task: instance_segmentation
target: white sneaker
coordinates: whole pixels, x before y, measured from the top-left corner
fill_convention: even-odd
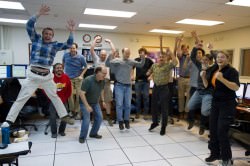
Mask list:
[[[224,161],[222,160],[220,161],[218,166],[232,166],[232,161],[230,160]]]

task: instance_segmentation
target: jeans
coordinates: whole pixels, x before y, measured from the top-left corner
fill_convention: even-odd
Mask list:
[[[204,127],[206,121],[206,117],[209,116],[210,112],[211,112],[212,94],[201,92],[203,91],[196,90],[192,96],[191,97],[188,103],[188,107],[189,111],[188,116],[188,120],[191,121],[189,122],[194,121],[195,112],[196,110],[201,108],[201,115],[200,126],[203,127]]]
[[[141,99],[143,95],[143,105],[144,115],[147,115],[149,110],[149,82],[146,82],[142,81],[140,82],[136,82],[135,85],[136,102],[136,112],[139,113],[141,112]]]
[[[57,120],[56,122],[57,116],[57,112],[53,104],[51,102],[49,105],[50,121],[49,123],[51,128],[51,133],[53,134],[57,134]],[[65,121],[61,121],[60,124],[58,133],[64,133],[65,131],[66,126],[66,122]],[[67,107],[67,103],[68,102],[64,103],[66,109]]]
[[[115,87],[115,93],[116,109],[117,121],[119,122],[125,120],[129,121],[131,108],[131,96],[132,98],[131,89],[131,85],[127,84],[116,83],[114,89]]]
[[[102,116],[102,112],[99,103],[95,104],[90,104],[91,108],[92,106],[93,112],[94,122],[92,126],[92,128],[89,135],[94,135],[98,134],[99,129],[101,125],[103,117]],[[84,105],[84,104],[81,103],[80,106],[83,116],[81,128],[80,133],[80,138],[86,139],[88,132],[90,121],[90,112],[87,111]]]

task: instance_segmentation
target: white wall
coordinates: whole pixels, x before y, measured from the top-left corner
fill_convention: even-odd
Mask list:
[[[213,34],[201,36],[205,43],[212,42],[215,49],[234,49],[234,53],[233,66],[239,70],[240,62],[240,49],[245,48],[250,48],[250,27],[242,28]],[[132,53],[131,57],[135,57],[138,55],[137,50],[142,46],[159,46],[159,35],[152,36],[128,34],[102,33],[97,32],[75,31],[75,42],[78,43],[79,47],[87,47],[82,45],[83,43],[82,36],[87,33],[93,38],[97,34],[102,35],[103,39],[108,38],[112,40],[116,47],[120,50],[124,47],[129,47]],[[9,49],[13,50],[14,58],[14,63],[19,64],[29,64],[28,55],[28,44],[30,41],[26,32],[25,28],[21,27],[17,27],[1,26],[3,29],[4,48],[0,48],[1,49]],[[63,30],[55,30],[55,35],[54,39],[60,41],[65,41],[68,36],[68,32]],[[175,37],[169,37],[163,36],[163,46],[169,46],[172,50],[174,46]],[[55,62],[61,62],[62,56],[64,52],[58,52]],[[186,37],[186,41],[192,48],[193,44],[192,39]],[[102,42],[102,48],[108,48],[108,45],[104,42]],[[250,82],[249,78],[241,80]],[[41,30],[39,29],[36,31],[41,32]]]

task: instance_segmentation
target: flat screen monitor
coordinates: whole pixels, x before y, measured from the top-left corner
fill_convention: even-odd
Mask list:
[[[12,77],[21,78],[26,78],[26,75],[27,65],[19,64],[16,64],[12,65]]]
[[[245,96],[244,97],[248,102],[249,104],[250,102],[250,83],[248,83],[246,87]]]
[[[239,88],[237,92],[236,90],[236,95],[238,99],[243,99],[244,95],[245,85],[244,83],[240,83],[240,88]]]
[[[12,76],[11,73],[12,75],[11,70],[11,65],[0,65],[0,79],[3,79],[12,77]]]

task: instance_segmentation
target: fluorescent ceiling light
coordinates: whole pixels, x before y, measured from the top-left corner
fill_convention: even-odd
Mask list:
[[[27,23],[27,20],[11,19],[5,18],[0,18],[0,22],[14,23],[25,24]]]
[[[101,25],[91,24],[79,24],[79,27],[88,28],[103,29],[114,29],[118,26]]]
[[[148,32],[162,33],[173,34],[179,34],[184,32],[182,31],[169,30],[161,29],[153,29]]]
[[[25,9],[21,3],[20,2],[16,2],[4,1],[0,1],[0,8],[8,9],[12,9],[25,10]]]
[[[225,4],[232,5],[241,6],[250,7],[250,0],[233,0],[232,2],[228,2]]]
[[[181,20],[175,23],[187,24],[196,25],[208,26],[212,26],[220,24],[222,24],[225,22],[217,21],[204,20],[194,19],[185,19]]]
[[[104,16],[119,17],[129,18],[133,17],[136,13],[136,12],[118,11],[112,10],[96,9],[90,8],[86,8],[84,12],[84,14],[89,15],[95,15]]]

